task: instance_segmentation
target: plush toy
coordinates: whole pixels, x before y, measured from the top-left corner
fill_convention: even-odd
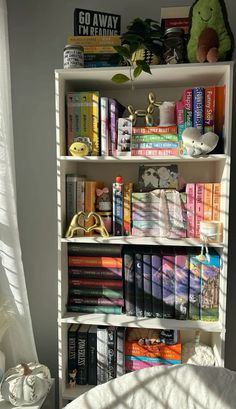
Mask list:
[[[219,139],[218,135],[212,132],[207,132],[207,133],[203,135],[202,136],[200,132],[197,128],[189,127],[184,130],[182,137],[183,145],[188,155],[192,156],[193,157],[197,157],[203,155],[205,155],[210,152],[217,146]]]
[[[193,63],[198,62],[202,63],[206,61],[212,63],[219,60],[223,61],[231,59],[234,47],[234,38],[228,22],[226,7],[223,0],[196,0],[190,10],[189,19],[190,23],[188,44],[187,45],[187,53],[189,62]]]
[[[89,138],[85,137],[78,137],[74,143],[73,142],[69,148],[69,151],[72,156],[82,157],[83,156],[87,156],[91,155],[92,151],[92,144]]]

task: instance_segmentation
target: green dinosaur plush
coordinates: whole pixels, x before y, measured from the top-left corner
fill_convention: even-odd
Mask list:
[[[187,47],[187,53],[189,62],[193,63],[196,62],[215,62],[219,60],[223,61],[231,59],[234,47],[234,38],[228,22],[227,11],[223,0],[198,0],[191,6],[189,17],[190,21],[189,36]]]

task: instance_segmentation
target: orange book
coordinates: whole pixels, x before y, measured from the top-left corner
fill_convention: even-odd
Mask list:
[[[84,202],[84,206],[85,212],[95,212],[96,194],[96,189],[98,188],[100,189],[104,187],[104,183],[100,181],[85,181],[85,194],[84,198],[85,198]],[[87,228],[91,227],[94,223],[94,218],[90,216],[89,220],[85,220],[85,228]],[[95,231],[91,231],[93,232],[89,232],[85,233],[85,236],[92,236],[97,232]]]
[[[131,235],[131,230],[132,226],[131,225],[132,221],[131,202],[131,198],[133,187],[133,183],[125,183],[124,186],[124,235],[127,236]]]
[[[213,198],[213,184],[209,183],[205,183],[204,186],[204,195],[203,216],[203,220],[206,221],[211,221],[212,219]]]
[[[160,358],[168,360],[181,360],[181,343],[178,343],[173,345],[169,345],[162,343],[158,343],[147,345],[140,345],[137,340],[133,340],[135,341],[126,341],[125,344],[125,355],[132,356],[137,356],[151,358]]]
[[[212,220],[216,221],[220,221],[220,210],[221,192],[221,184],[219,183],[214,183],[213,186],[213,207],[212,216]]]
[[[122,268],[122,258],[118,257],[113,257],[93,256],[95,257],[87,256],[69,256],[68,259],[68,264],[69,266],[88,267],[95,267],[116,268]]]

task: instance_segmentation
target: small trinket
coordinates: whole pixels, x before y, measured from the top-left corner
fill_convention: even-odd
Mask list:
[[[64,67],[65,69],[78,68],[84,67],[84,48],[81,46],[77,44],[69,44],[64,47]]]

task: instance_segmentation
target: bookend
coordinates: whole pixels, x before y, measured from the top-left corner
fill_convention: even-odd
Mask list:
[[[87,233],[95,230],[100,232],[98,233],[100,233],[102,237],[109,237],[109,235],[103,221],[101,217],[98,213],[94,212],[86,212],[80,211],[80,212],[74,215],[71,221],[68,229],[66,233],[66,238],[72,238],[75,232],[80,229]],[[87,228],[82,225],[83,221],[87,221],[92,218],[94,219],[94,224],[91,226]]]

